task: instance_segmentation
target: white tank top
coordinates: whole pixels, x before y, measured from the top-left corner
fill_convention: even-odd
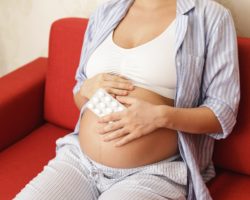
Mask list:
[[[113,30],[109,35],[96,49],[90,57],[86,66],[86,73],[88,79],[99,73],[103,73],[103,72],[122,75],[131,80],[135,86],[146,88],[163,96],[171,99],[175,99],[176,81],[176,73],[174,49],[175,37],[175,20],[173,20],[169,26],[159,35],[150,41],[136,47],[127,49],[116,45],[113,40]]]

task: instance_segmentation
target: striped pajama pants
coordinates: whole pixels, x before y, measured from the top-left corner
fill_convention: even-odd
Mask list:
[[[165,160],[151,164],[133,168],[114,168],[100,164],[89,158],[81,149],[78,141],[75,137],[75,142],[62,145],[60,149],[56,151],[56,156],[48,162],[48,163],[38,175],[34,178],[17,194],[14,200],[98,200],[158,200],[175,199],[182,200],[186,199],[187,171],[186,165],[180,158],[180,156],[174,156]]]

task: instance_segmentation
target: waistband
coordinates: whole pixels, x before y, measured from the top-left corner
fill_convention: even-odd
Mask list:
[[[91,159],[87,155],[83,153],[83,157],[90,163],[91,167],[91,172],[93,175],[98,174],[104,177],[104,178],[113,179],[119,180],[136,173],[147,174],[155,175],[164,176],[173,181],[176,183],[183,185],[186,185],[187,181],[187,168],[186,164],[182,161],[181,157],[179,154],[172,156],[169,158],[153,163],[137,167],[129,168],[116,168],[104,165]]]
[[[127,171],[135,170],[139,170],[143,168],[148,167],[155,165],[160,165],[167,162],[171,162],[176,160],[180,160],[181,157],[180,154],[177,154],[166,159],[162,160],[158,162],[153,163],[141,166],[129,168],[118,168],[112,167],[105,165],[93,160],[83,152],[84,156],[92,163],[96,166],[96,167],[101,168],[104,170],[115,170],[117,171],[122,170],[124,171],[129,170]]]

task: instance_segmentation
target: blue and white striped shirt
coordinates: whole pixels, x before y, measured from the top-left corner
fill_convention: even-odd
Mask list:
[[[188,167],[188,199],[193,200],[197,199],[202,200],[212,199],[207,188],[205,182],[215,176],[215,172],[212,160],[213,149],[214,145],[214,139],[226,138],[231,132],[236,122],[240,97],[239,71],[237,41],[234,24],[229,10],[212,0],[177,0],[176,25],[176,42],[175,42],[177,82],[175,101],[175,107],[188,108],[203,106],[210,108],[214,113],[218,119],[223,129],[222,133],[192,134],[178,131],[179,141],[179,147],[181,155]],[[94,13],[90,16],[88,25],[85,35],[81,56],[80,63],[76,73],[76,78],[77,82],[73,90],[74,95],[79,91],[80,87],[86,78],[85,67],[89,57],[100,44],[118,24],[127,12],[134,0],[111,0],[98,7]],[[86,107],[85,103],[81,109],[79,118],[74,131],[70,135],[79,133],[79,126],[80,118]]]

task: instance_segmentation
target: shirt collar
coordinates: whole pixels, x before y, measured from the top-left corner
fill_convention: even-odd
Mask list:
[[[196,0],[177,0],[177,15],[181,14],[183,15],[188,12],[195,7],[195,3],[194,1]]]

